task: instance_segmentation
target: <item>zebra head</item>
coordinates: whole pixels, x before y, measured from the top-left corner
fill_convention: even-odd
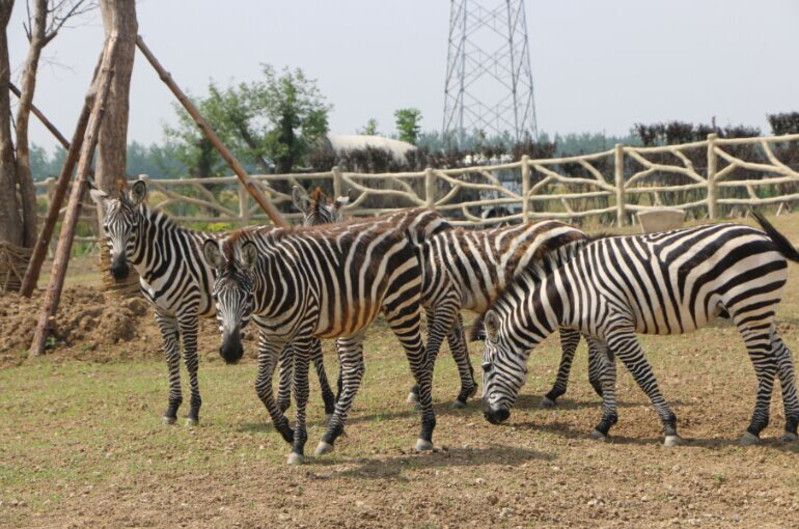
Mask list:
[[[103,230],[110,253],[111,264],[110,270],[114,278],[123,279],[128,276],[129,270],[128,259],[134,254],[142,215],[138,207],[145,202],[147,194],[147,184],[140,179],[131,187],[128,197],[124,193],[118,198],[112,198],[103,191],[96,189],[91,189],[90,194],[92,198],[102,210],[103,216]]]
[[[234,258],[230,244],[225,245],[226,251],[224,255],[218,241],[214,239],[209,239],[204,242],[203,250],[204,258],[216,270],[216,279],[212,291],[212,297],[216,306],[216,314],[222,336],[222,343],[220,347],[220,354],[227,364],[236,364],[243,355],[241,332],[248,324],[253,310],[254,270],[257,260],[257,250],[255,244],[249,241],[241,246],[241,259]]]
[[[310,226],[342,222],[343,216],[340,210],[350,202],[350,198],[349,194],[338,197],[331,203],[329,197],[319,188],[314,189],[310,196],[300,186],[294,186],[292,193],[292,199],[295,207],[303,213],[304,217],[303,225]]]
[[[525,381],[527,370],[526,362],[527,358],[527,353],[519,354],[511,344],[500,320],[498,313],[490,309],[484,316],[485,334],[485,349],[482,356],[483,386],[482,406],[485,418],[493,424],[498,424],[508,419],[510,415],[510,410],[514,404],[521,388]]]

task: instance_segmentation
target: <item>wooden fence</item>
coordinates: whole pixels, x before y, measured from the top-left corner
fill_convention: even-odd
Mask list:
[[[546,159],[523,157],[520,161],[474,167],[377,174],[344,172],[334,168],[329,172],[252,176],[272,203],[286,213],[286,218],[297,220],[300,215],[291,209],[291,185],[320,186],[336,197],[350,190],[355,199],[343,210],[346,215],[374,215],[416,205],[436,209],[457,224],[482,225],[505,221],[514,222],[542,217],[557,218],[580,224],[591,222],[601,226],[622,225],[635,221],[634,213],[660,207],[685,209],[689,217],[717,218],[732,215],[749,207],[776,204],[782,209],[799,199],[799,134],[767,137],[723,139],[712,133],[705,140],[687,144],[651,147],[635,147],[618,144],[610,150],[592,154]],[[148,179],[151,205],[167,210],[177,220],[205,229],[228,229],[269,221],[235,176],[199,179]],[[95,241],[96,217],[92,204],[86,204],[83,222],[88,223],[78,241]],[[54,181],[50,179],[36,184],[42,201],[48,201]]]

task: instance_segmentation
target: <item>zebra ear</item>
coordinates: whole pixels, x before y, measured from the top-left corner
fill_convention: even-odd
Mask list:
[[[110,199],[109,195],[103,191],[95,188],[90,188],[90,195],[92,199],[102,210],[104,213],[107,209],[107,204]]]
[[[305,190],[300,187],[295,185],[292,190],[292,199],[293,203],[298,210],[305,214],[307,213],[310,207],[310,200]]]
[[[256,245],[252,241],[248,241],[244,243],[241,249],[242,262],[249,271],[253,271],[257,263],[258,253]]]
[[[483,319],[487,339],[495,341],[499,332],[500,324],[499,318],[497,314],[494,310],[489,310],[485,315]]]
[[[219,270],[225,265],[225,260],[220,249],[218,240],[212,239],[207,239],[203,245],[203,254],[206,261],[208,263],[215,269]]]
[[[133,185],[130,191],[130,199],[134,206],[137,206],[142,203],[146,199],[147,193],[147,183],[143,180],[137,180]]]

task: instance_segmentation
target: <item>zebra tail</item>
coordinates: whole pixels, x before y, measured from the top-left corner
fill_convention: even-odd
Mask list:
[[[769,237],[777,247],[778,251],[786,258],[799,263],[799,252],[793,244],[781,233],[764,217],[760,214],[756,212],[752,212],[752,214]]]
[[[468,341],[472,342],[485,340],[486,335],[485,334],[484,322],[483,322],[485,314],[479,314],[477,318],[473,324],[468,328]]]

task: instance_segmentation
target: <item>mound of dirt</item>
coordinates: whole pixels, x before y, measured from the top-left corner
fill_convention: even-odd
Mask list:
[[[151,310],[145,300],[138,296],[132,298],[107,301],[103,292],[97,288],[76,286],[64,289],[53,325],[52,333],[47,342],[48,349],[78,346],[82,352],[89,352],[105,346],[135,340],[145,340],[146,337],[137,335],[143,317],[151,319]],[[44,291],[38,291],[30,300],[11,293],[0,297],[0,362],[5,363],[24,357],[32,339],[41,305],[44,300]]]

